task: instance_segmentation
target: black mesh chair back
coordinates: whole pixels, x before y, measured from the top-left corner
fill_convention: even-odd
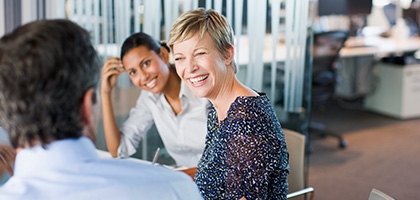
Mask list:
[[[312,84],[312,97],[313,101],[318,102],[326,101],[334,94],[335,84],[337,81],[337,74],[336,74],[338,67],[337,61],[339,57],[339,53],[345,42],[349,36],[348,31],[336,30],[338,31],[332,31],[316,33],[314,35],[313,42],[313,57]]]

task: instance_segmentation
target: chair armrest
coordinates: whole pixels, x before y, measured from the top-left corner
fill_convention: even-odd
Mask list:
[[[301,190],[298,190],[298,191],[287,194],[287,199],[302,195],[310,193],[310,198],[308,199],[312,200],[314,195],[314,188],[312,187],[308,187]]]

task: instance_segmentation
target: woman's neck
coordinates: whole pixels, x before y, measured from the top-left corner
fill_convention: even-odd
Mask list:
[[[169,75],[168,80],[162,92],[166,97],[172,99],[179,98],[179,96],[181,85],[181,80],[179,76],[177,74],[175,70],[171,66]]]
[[[215,108],[218,116],[219,122],[226,118],[227,117],[227,113],[230,107],[235,100],[240,96],[258,96],[258,94],[238,81],[236,77],[233,79],[225,83],[223,88],[219,91],[219,93],[216,98],[210,100]]]
[[[181,87],[181,80],[174,69],[170,68],[170,74],[168,78],[168,81],[164,90],[162,93],[164,94],[166,100],[171,107],[175,115],[178,115],[182,110],[182,104],[179,95]]]

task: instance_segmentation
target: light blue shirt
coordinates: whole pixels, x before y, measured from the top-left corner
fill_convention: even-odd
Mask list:
[[[47,151],[39,146],[34,147],[30,149],[23,149],[18,153],[16,158],[14,175],[0,188],[0,199],[6,199],[10,200],[15,199],[40,199],[45,200],[54,199],[75,199],[79,200],[88,199],[116,199],[120,200],[131,199],[170,199],[183,199],[187,200],[194,199],[202,199],[195,184],[189,176],[181,172],[170,170],[158,165],[145,164],[128,160],[118,159],[101,159],[96,152],[94,144],[88,139],[83,137],[78,139],[69,139],[56,141],[47,146]]]
[[[122,136],[120,145],[118,151],[118,157],[126,157],[135,153],[140,142],[145,136],[154,122],[167,151],[176,162],[178,166],[189,167],[196,167],[200,158],[204,150],[205,137],[207,132],[207,118],[209,102],[206,98],[197,98],[190,89],[182,82],[179,96],[182,103],[182,111],[176,116],[163,94],[154,94],[148,91],[142,90],[135,107],[130,110],[129,118],[125,121],[121,127]]]

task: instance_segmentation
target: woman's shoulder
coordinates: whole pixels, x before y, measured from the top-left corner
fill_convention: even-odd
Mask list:
[[[268,120],[272,120],[276,115],[274,109],[266,95],[262,93],[258,96],[238,97],[232,104],[228,112],[228,119],[236,121],[239,119],[245,123],[250,123],[263,122]]]
[[[270,104],[270,102],[265,93],[258,93],[258,96],[238,96],[232,104],[231,107],[233,109],[239,109],[256,110],[260,110],[261,106],[265,107],[268,104]]]

